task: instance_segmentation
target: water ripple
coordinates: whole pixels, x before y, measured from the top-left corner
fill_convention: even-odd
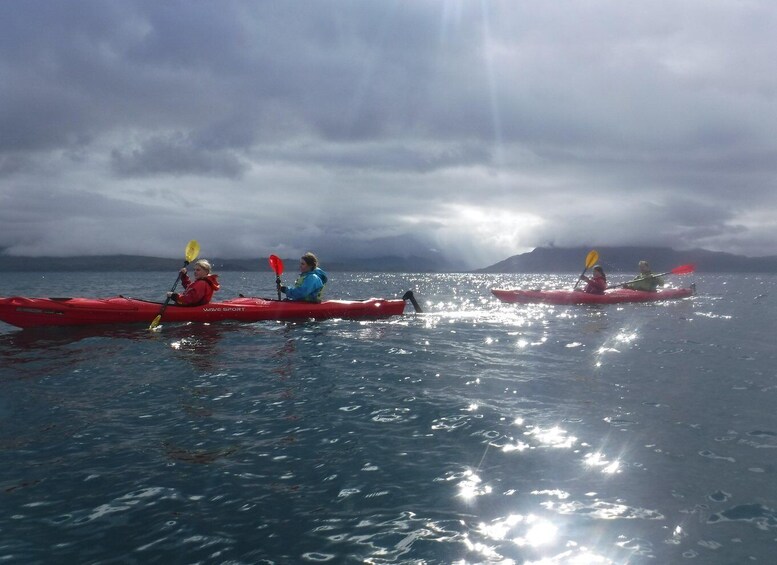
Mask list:
[[[412,286],[427,313],[376,321],[335,320],[303,323],[169,324],[157,333],[141,328],[0,333],[0,563],[48,563],[53,555],[70,563],[428,563],[619,564],[678,563],[690,558],[709,565],[770,561],[777,528],[775,466],[770,457],[777,444],[773,369],[777,360],[769,331],[776,313],[772,302],[752,296],[776,296],[777,277],[699,277],[700,294],[692,301],[593,308],[500,304],[489,293],[495,286],[567,286],[575,275],[393,274],[338,274],[335,278],[345,296],[392,295]],[[245,286],[260,285],[258,273],[245,275]]]

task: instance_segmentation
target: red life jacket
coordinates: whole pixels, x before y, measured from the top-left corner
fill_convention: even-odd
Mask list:
[[[220,285],[218,281],[218,275],[210,274],[205,277],[200,279],[196,279],[192,282],[186,274],[182,276],[181,281],[185,291],[177,296],[176,303],[180,305],[193,306],[205,305],[209,303],[214,292],[220,289]]]
[[[607,287],[606,277],[597,275],[598,273],[589,279],[585,291],[586,293],[602,295]]]

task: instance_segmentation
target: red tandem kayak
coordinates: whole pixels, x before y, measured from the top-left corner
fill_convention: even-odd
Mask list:
[[[162,317],[162,322],[217,322],[229,320],[247,322],[270,320],[297,320],[339,318],[368,319],[382,318],[403,314],[406,300],[410,300],[417,312],[421,310],[409,290],[401,299],[329,300],[318,303],[301,302],[242,297],[195,307],[168,305]],[[22,328],[49,326],[78,326],[102,324],[149,323],[160,313],[161,303],[118,296],[104,299],[90,298],[30,298],[18,297],[0,298],[0,321]]]
[[[541,303],[562,305],[567,304],[607,304],[647,302],[686,298],[695,294],[695,286],[691,284],[691,288],[664,289],[652,292],[633,290],[622,288],[607,290],[603,295],[589,294],[581,291],[563,290],[516,290],[492,289],[492,293],[500,300],[507,303]]]

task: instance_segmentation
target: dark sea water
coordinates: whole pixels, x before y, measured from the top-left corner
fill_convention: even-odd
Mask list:
[[[377,321],[279,322],[163,325],[157,333],[140,326],[32,331],[0,326],[0,564],[340,563],[727,564],[777,563],[777,276],[691,275],[671,282],[697,284],[699,296],[678,302],[584,307],[503,305],[490,296],[491,287],[570,286],[576,276],[332,274],[329,297],[394,297],[411,287],[427,312]],[[161,299],[176,274],[9,274],[4,274],[0,296],[128,296]],[[267,273],[224,273],[222,297],[273,294],[274,277]]]

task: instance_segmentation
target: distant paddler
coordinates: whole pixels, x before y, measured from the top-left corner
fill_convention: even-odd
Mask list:
[[[691,264],[681,265],[671,270],[657,275],[652,273],[646,261],[641,261],[640,264],[641,271],[640,275],[634,280],[612,286],[609,288],[619,288],[621,287],[633,290],[640,290],[650,292],[657,292],[655,288],[650,289],[653,280],[660,281],[654,286],[664,285],[663,276],[668,275],[687,275],[695,272],[695,265]],[[643,267],[647,271],[642,271]]]
[[[628,289],[652,292],[656,292],[658,286],[664,286],[664,279],[659,275],[653,274],[648,262],[645,260],[641,260],[638,265],[640,273],[636,276],[634,280],[623,284],[622,286]]]
[[[580,279],[586,281],[587,284],[583,291],[590,294],[603,295],[605,290],[607,289],[607,280],[602,265],[595,265],[593,268],[593,276],[589,277],[584,274],[580,276]]]

